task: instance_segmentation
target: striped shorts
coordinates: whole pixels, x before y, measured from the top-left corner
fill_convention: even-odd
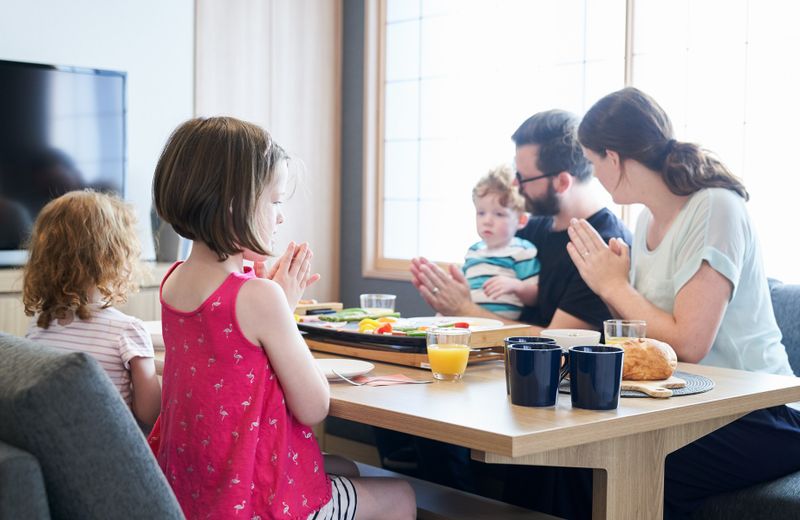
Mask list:
[[[341,476],[329,475],[331,483],[332,499],[319,510],[309,515],[307,520],[354,520],[357,507],[357,495],[353,484],[348,478]]]

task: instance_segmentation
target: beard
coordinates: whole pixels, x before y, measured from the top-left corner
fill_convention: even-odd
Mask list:
[[[552,179],[547,179],[548,185],[546,193],[538,198],[533,198],[521,191],[525,200],[526,210],[534,216],[556,216],[560,211],[560,201],[553,185]]]

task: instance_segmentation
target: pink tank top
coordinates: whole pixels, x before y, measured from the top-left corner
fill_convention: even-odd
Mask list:
[[[212,295],[194,311],[184,312],[172,308],[161,299],[163,336],[165,348],[161,413],[148,440],[187,518],[219,519],[240,518],[305,518],[331,499],[330,481],[325,473],[321,453],[309,427],[302,425],[292,416],[285,403],[283,391],[263,349],[245,338],[236,321],[235,302],[239,289],[254,275],[247,271],[243,274],[233,272]],[[174,264],[165,279],[178,264]]]

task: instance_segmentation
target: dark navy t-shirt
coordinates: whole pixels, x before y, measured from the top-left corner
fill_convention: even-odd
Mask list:
[[[588,323],[598,330],[602,330],[602,322],[611,317],[609,310],[599,297],[592,292],[579,274],[566,249],[569,238],[567,231],[552,231],[553,217],[532,217],[528,224],[516,235],[532,242],[538,249],[537,257],[540,262],[538,305],[534,307],[525,307],[519,319],[523,322],[539,326],[549,326],[557,308]],[[632,235],[619,218],[605,207],[587,219],[607,243],[610,238],[621,237],[630,245],[632,241]]]

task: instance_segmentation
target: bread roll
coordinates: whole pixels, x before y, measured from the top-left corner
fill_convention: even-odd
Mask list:
[[[674,372],[677,366],[677,355],[669,344],[650,338],[628,340],[618,345],[625,350],[623,366],[623,380],[661,380],[669,378]]]

